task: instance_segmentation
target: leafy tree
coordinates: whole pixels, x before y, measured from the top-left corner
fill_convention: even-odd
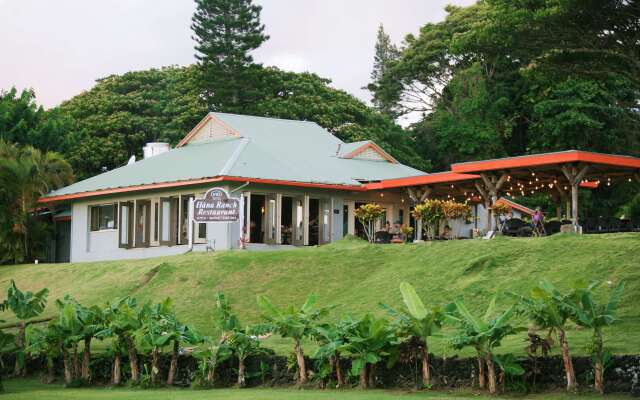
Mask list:
[[[616,314],[616,310],[624,290],[624,282],[620,282],[611,292],[607,303],[601,303],[596,299],[594,291],[603,284],[600,282],[595,282],[585,288],[577,290],[575,294],[575,302],[571,305],[574,312],[573,319],[575,323],[583,327],[593,329],[593,338],[590,348],[594,364],[594,389],[601,393],[604,393],[604,372],[607,361],[611,355],[605,350],[603,340],[603,328],[607,327],[618,321]]]
[[[387,78],[386,74],[392,63],[396,61],[400,54],[399,50],[392,42],[389,35],[385,32],[382,24],[380,24],[377,33],[373,69],[371,75],[371,82],[367,87],[373,95],[373,104],[381,113],[394,117],[393,103],[389,104],[388,100],[388,96],[384,96],[381,92],[386,89],[387,82],[382,82],[383,79]]]
[[[510,292],[509,295],[519,300],[519,308],[528,316],[538,329],[547,330],[550,337],[554,334],[557,334],[561,349],[564,369],[565,369],[567,384],[567,390],[575,390],[577,386],[576,378],[566,333],[567,323],[572,317],[574,310],[572,306],[575,292],[562,293],[558,288],[546,281],[541,281],[537,286],[532,289],[530,298],[519,294]]]
[[[59,139],[63,144],[63,153],[80,179],[84,179],[105,171],[124,165],[131,156],[141,157],[144,144],[156,141],[164,141],[175,144],[187,134],[207,112],[206,106],[200,100],[196,82],[198,73],[195,66],[181,67],[172,67],[129,72],[122,75],[112,75],[98,80],[93,88],[76,96],[60,105],[57,110],[71,121],[66,134]]]
[[[36,317],[44,311],[46,304],[49,291],[45,288],[35,293],[28,291],[24,292],[17,288],[13,278],[7,291],[7,297],[0,305],[0,311],[10,310],[18,320],[18,331],[15,337],[17,350],[14,371],[15,376],[26,376],[25,357],[25,349],[26,345],[25,334],[25,330],[29,319]],[[1,337],[5,338],[4,333]]]
[[[444,311],[439,307],[427,309],[411,284],[404,282],[400,284],[400,289],[407,313],[399,312],[389,309],[398,319],[400,332],[403,336],[415,337],[421,342],[422,375],[422,379],[424,387],[431,387],[428,339],[440,330],[445,318]]]
[[[361,222],[368,240],[370,243],[374,243],[375,237],[374,227],[376,221],[381,218],[385,211],[380,205],[373,203],[369,203],[362,205],[355,210],[355,215],[357,219]]]
[[[14,87],[7,91],[0,90],[0,140],[20,145],[30,145],[42,151],[60,151],[61,139],[64,135],[67,121],[56,111],[45,111],[42,106],[37,105],[35,93],[32,89],[23,90],[20,94]]]
[[[245,106],[252,102],[255,91],[253,83],[256,78],[252,57],[249,53],[268,39],[264,32],[264,26],[260,20],[261,6],[254,4],[252,0],[196,0],[196,10],[192,18],[193,37],[196,42],[196,56],[201,70],[200,87],[212,111],[242,112]]]
[[[513,316],[514,306],[509,307],[494,317],[495,312],[496,296],[490,303],[483,317],[476,317],[470,312],[462,300],[455,300],[451,309],[456,311],[447,314],[447,318],[454,322],[458,328],[458,332],[450,338],[454,348],[462,348],[468,346],[474,346],[478,353],[480,388],[484,387],[484,367],[481,362],[482,358],[486,364],[487,372],[488,389],[491,394],[496,393],[497,389],[493,350],[501,344],[502,339],[523,329],[516,328],[509,324],[509,319]]]
[[[315,327],[320,319],[326,315],[329,311],[330,307],[314,308],[317,299],[314,294],[310,294],[300,309],[293,306],[289,306],[285,308],[278,308],[272,304],[270,300],[264,295],[258,295],[257,302],[262,316],[267,322],[267,326],[266,330],[279,334],[282,338],[292,338],[294,342],[294,350],[297,361],[299,374],[298,379],[298,384],[305,384],[307,380],[307,376],[306,367],[303,350],[301,344],[301,340],[312,335]]]
[[[50,191],[66,185],[73,181],[73,173],[70,166],[59,154],[52,152],[44,153],[30,146],[21,147],[0,140],[0,263],[7,262],[19,263],[28,260],[37,255],[36,246],[46,228],[37,219],[33,210],[37,209],[37,200],[43,195]]]

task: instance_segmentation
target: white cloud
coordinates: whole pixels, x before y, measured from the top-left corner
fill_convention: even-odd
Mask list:
[[[269,56],[264,62],[265,65],[270,66],[275,66],[281,69],[286,71],[299,72],[305,72],[311,70],[311,64],[308,60],[303,57],[294,54],[284,53],[279,53]]]

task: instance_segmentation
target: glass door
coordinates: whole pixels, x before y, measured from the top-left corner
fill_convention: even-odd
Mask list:
[[[304,199],[303,197],[294,197],[292,204],[292,216],[293,245],[298,246],[303,246],[304,244]]]
[[[266,222],[265,239],[265,243],[270,244],[277,244],[277,203],[275,195],[265,195],[266,211],[265,216]]]

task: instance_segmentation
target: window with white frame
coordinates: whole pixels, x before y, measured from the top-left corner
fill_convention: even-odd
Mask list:
[[[100,205],[90,206],[90,231],[96,231],[109,230],[116,229],[117,223],[117,204],[106,204],[104,205]]]

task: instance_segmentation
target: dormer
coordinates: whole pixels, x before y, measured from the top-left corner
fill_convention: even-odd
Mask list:
[[[336,155],[341,158],[373,161],[388,162],[396,164],[399,162],[380,147],[372,141],[368,140],[364,141],[350,143],[340,144]]]
[[[216,140],[227,137],[237,138],[241,137],[240,133],[218,118],[212,113],[210,113],[205,117],[180,141],[176,147],[181,147],[190,143],[201,143]]]

